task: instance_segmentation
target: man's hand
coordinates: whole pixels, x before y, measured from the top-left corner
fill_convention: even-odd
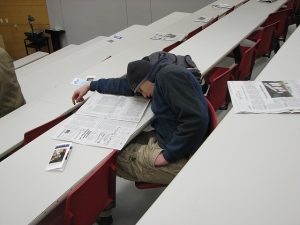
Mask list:
[[[87,83],[82,86],[76,90],[75,90],[73,94],[72,99],[73,104],[84,101],[84,100],[83,96],[90,90],[90,83],[91,82]]]
[[[162,153],[160,153],[155,160],[154,165],[157,166],[163,166],[168,164],[169,162],[165,160],[165,159]]]

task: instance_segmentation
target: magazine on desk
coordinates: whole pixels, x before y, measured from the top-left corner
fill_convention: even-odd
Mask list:
[[[136,97],[130,97],[102,94],[95,92],[81,107],[78,111],[63,122],[60,128],[52,137],[55,139],[87,145],[120,150],[124,147],[130,137],[134,132],[146,109],[149,104],[150,100],[142,97],[134,96]]]
[[[72,145],[72,143],[62,143],[55,146],[54,151],[50,159],[49,163],[46,168],[46,171],[55,170],[59,171],[63,171],[67,162],[67,160],[71,151]]]
[[[233,106],[234,111],[237,113],[287,113],[300,112],[300,80],[288,80],[284,81],[229,81],[228,84],[229,91]]]

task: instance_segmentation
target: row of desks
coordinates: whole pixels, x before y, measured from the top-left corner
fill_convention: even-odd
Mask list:
[[[127,64],[131,61],[138,59],[155,51],[159,51],[175,42],[170,41],[152,40],[150,38],[157,32],[170,32],[178,34],[187,34],[203,24],[193,21],[200,16],[207,15],[214,17],[224,14],[228,9],[217,9],[209,5],[192,14],[177,12],[173,13],[166,17],[147,26],[134,25],[116,34],[124,38],[120,40],[111,42],[112,37],[108,37],[103,39],[95,45],[89,45],[83,48],[75,45],[68,47],[67,52],[72,54],[66,55],[64,51],[59,51],[52,54],[16,71],[24,95],[27,102],[27,106],[14,111],[13,113],[0,119],[0,132],[4,134],[3,138],[7,141],[0,144],[0,157],[6,155],[18,146],[22,144],[24,133],[29,130],[69,111],[73,107],[69,97],[76,87],[70,85],[73,78],[78,77],[84,78],[88,75],[94,75],[98,78],[105,77],[117,77],[126,72]],[[241,4],[242,0],[227,0],[228,4],[233,6]],[[41,114],[38,109],[44,107],[45,112],[48,108],[50,113]],[[30,107],[30,113],[20,113]],[[15,121],[15,125],[11,125],[11,120]],[[36,119],[30,115],[37,115]],[[214,3],[223,2],[219,0]],[[179,24],[175,27],[173,24]],[[37,109],[37,111],[33,111],[32,109]]]
[[[47,212],[57,205],[65,196],[68,191],[77,184],[107,156],[113,151],[110,149],[103,149],[75,144],[71,156],[68,161],[68,164],[63,173],[51,173],[43,171],[53,151],[53,147],[59,142],[50,138],[60,126],[59,124],[0,163],[0,175],[1,179],[0,194],[1,201],[0,206],[1,215],[0,220],[0,224],[21,224],[36,223]],[[125,50],[120,53],[109,54],[105,59],[110,55],[110,58],[101,62],[101,64],[94,66],[84,72],[80,73],[78,77],[85,77],[85,75],[98,75],[97,78],[108,77],[117,77],[126,72],[127,63],[142,57],[155,51],[160,50],[167,46],[166,42],[150,40],[148,35],[160,30],[154,29],[143,39],[138,39],[140,43],[135,43],[131,45],[129,50]],[[55,80],[63,80],[65,83],[49,84],[52,90],[48,90],[43,93],[42,87],[39,94],[27,104],[29,109],[31,102],[37,101],[36,107],[46,111],[49,106],[59,115],[70,109],[71,105],[70,97],[74,88],[69,85],[73,74],[69,78],[61,77],[57,74],[53,74]],[[286,1],[284,0],[279,0],[265,7],[261,7],[260,11],[265,11],[265,15],[260,14],[261,21],[254,21],[255,25],[249,26],[249,33],[255,28],[260,25],[270,12],[274,11]],[[215,43],[209,38],[204,42],[196,45],[195,49],[199,49],[199,54],[205,54],[209,56],[210,52],[201,51],[201,45],[205,45],[210,46],[210,49],[214,49]],[[151,112],[149,109],[141,122],[140,122],[138,130],[143,127],[152,116]],[[229,25],[226,22],[219,32],[219,38],[224,38],[227,29]],[[208,64],[202,67],[201,61],[196,61],[200,68],[205,67],[212,67],[214,63],[220,60],[220,54],[217,54],[213,64]],[[227,10],[221,9],[215,9],[210,6],[204,10],[209,10],[215,11],[216,15],[223,14]],[[208,35],[205,33],[211,33],[213,29],[207,29],[199,33],[195,38]],[[249,11],[253,5],[248,3],[264,4],[253,0],[235,10],[236,11],[249,4]],[[232,45],[226,48],[231,49],[238,44],[242,40],[235,39],[236,43],[227,42]],[[28,117],[22,118],[29,121],[33,114],[28,112]],[[236,5],[242,1],[233,0],[228,0],[228,3],[235,2]],[[44,85],[44,80],[39,80],[38,84]],[[244,16],[237,14],[237,21]],[[49,105],[42,109],[42,102]],[[197,15],[208,15],[203,13],[199,10]],[[221,23],[229,14],[216,23]],[[183,54],[190,54],[190,50],[188,50]],[[195,23],[191,16],[190,23]],[[167,25],[165,28],[161,28],[161,32],[166,30]],[[11,125],[16,122],[11,122],[14,117],[10,118]],[[10,139],[12,133],[5,138]],[[239,32],[235,31],[230,37]],[[238,25],[244,27],[243,22]],[[37,109],[36,113],[42,112]],[[26,207],[30,203],[31,207]],[[69,104],[65,103],[68,99]],[[240,29],[236,26],[236,30]],[[197,55],[193,54],[193,58]],[[81,50],[84,52],[88,50]],[[213,61],[205,62],[210,63]]]
[[[156,224],[192,224],[253,225],[280,225],[284,224],[293,225],[300,224],[299,210],[300,206],[300,179],[299,175],[300,167],[299,141],[300,131],[299,114],[236,114],[231,110],[183,169],[141,219],[138,223],[139,225]],[[300,33],[299,27],[287,41],[260,74],[256,80],[292,80],[299,79],[299,69],[300,47],[299,43]]]

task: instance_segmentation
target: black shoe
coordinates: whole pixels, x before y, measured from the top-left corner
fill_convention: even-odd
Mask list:
[[[101,217],[96,220],[96,221],[98,224],[99,225],[111,225],[113,222],[113,217],[111,216],[107,216],[109,217]]]

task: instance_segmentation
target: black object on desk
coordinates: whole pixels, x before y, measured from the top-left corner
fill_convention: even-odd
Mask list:
[[[33,48],[37,51],[42,50],[40,49],[46,46],[47,46],[49,54],[50,52],[49,42],[48,40],[49,38],[45,36],[43,36],[43,31],[36,31],[34,32],[25,32],[26,38],[24,39],[24,43],[26,50],[27,56],[28,54],[28,48]]]
[[[52,42],[53,50],[54,51],[61,49],[60,37],[64,32],[65,34],[65,30],[58,30],[50,29],[46,29],[45,32],[50,34]]]

